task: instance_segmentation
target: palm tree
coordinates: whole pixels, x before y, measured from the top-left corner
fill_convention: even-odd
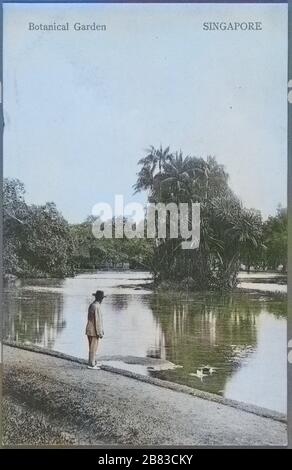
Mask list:
[[[180,151],[174,154],[169,156],[167,160],[164,162],[163,169],[163,174],[161,177],[161,188],[166,191],[172,200],[175,199],[175,203],[184,202],[190,202],[192,199],[192,182],[193,184],[192,159],[188,156],[183,158],[183,153]]]
[[[200,245],[198,250],[181,250],[181,239],[170,238],[170,224],[168,228],[166,238],[161,240],[156,239],[156,246],[154,250],[153,261],[155,275],[162,280],[168,279],[178,281],[192,278],[198,289],[214,288],[229,289],[235,286],[242,253],[260,248],[262,223],[259,214],[246,210],[228,185],[228,175],[222,165],[218,164],[214,156],[206,159],[188,156],[184,157],[182,151],[170,153],[168,148],[164,149],[151,147],[146,157],[138,163],[143,166],[138,174],[138,180],[135,186],[136,191],[147,190],[149,202],[178,203],[200,202]]]
[[[158,186],[159,184],[163,165],[166,160],[171,156],[169,147],[163,149],[161,145],[157,150],[154,146],[150,146],[150,148],[146,150],[147,156],[139,160],[138,164],[142,166],[140,170],[137,175],[138,177],[136,184],[132,187],[134,187],[135,194],[139,192],[144,190],[152,192],[155,186],[157,186],[156,182],[158,181]]]
[[[233,287],[236,283],[236,277],[240,264],[241,255],[250,251],[262,249],[262,222],[261,215],[258,211],[250,210],[243,208],[240,200],[234,195],[230,193],[229,197],[222,198],[220,197],[213,199],[212,204],[213,219],[211,223],[218,239],[220,240],[220,245],[213,246],[213,250],[216,254],[218,273],[224,279],[227,286]]]

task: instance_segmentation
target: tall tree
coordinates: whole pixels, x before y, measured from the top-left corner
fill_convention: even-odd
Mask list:
[[[269,217],[267,221],[264,224],[263,231],[263,235],[264,239],[263,242],[266,247],[265,256],[265,263],[267,268],[272,269],[277,269],[281,264],[283,272],[287,272],[287,258],[288,236],[288,222],[287,209],[279,207],[277,210],[277,214],[273,217]]]
[[[201,217],[201,224],[200,247],[195,250],[181,250],[181,239],[171,239],[167,237],[157,242],[153,258],[154,274],[158,280],[184,281],[189,280],[198,289],[214,288],[229,289],[236,285],[236,279],[240,264],[240,254],[247,245],[256,247],[260,242],[261,221],[257,214],[243,208],[239,200],[233,193],[228,184],[228,175],[222,165],[218,164],[214,157],[208,157],[207,160],[190,156],[184,157],[182,151],[171,153],[167,147],[167,156],[161,160],[161,165],[158,173],[159,177],[159,185],[155,185],[151,177],[148,184],[141,184],[140,177],[146,174],[149,169],[149,161],[147,157],[138,163],[142,166],[138,174],[138,179],[135,187],[136,191],[147,190],[149,202],[200,203]],[[152,146],[152,155],[156,154]]]
[[[50,275],[61,277],[72,274],[74,270],[72,263],[71,254],[73,247],[73,241],[70,234],[69,225],[58,211],[56,207],[53,203],[48,203],[42,206],[30,205],[26,204],[25,199],[25,191],[24,186],[19,180],[13,179],[5,179],[3,187],[4,233],[4,270],[6,274],[12,274],[20,276],[43,276]]]
[[[138,164],[142,166],[138,174],[137,181],[134,187],[135,193],[145,190],[150,192],[160,190],[160,179],[163,166],[170,156],[169,147],[163,149],[161,145],[157,150],[154,146],[150,146],[150,148],[146,151],[147,155],[139,160]]]

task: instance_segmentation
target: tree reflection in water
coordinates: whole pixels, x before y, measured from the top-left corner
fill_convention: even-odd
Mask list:
[[[209,294],[205,295],[199,294],[188,297],[182,295],[177,298],[177,294],[170,295],[161,293],[151,296],[150,305],[154,316],[160,325],[161,337],[158,343],[156,338],[156,356],[164,357],[168,360],[184,367],[173,370],[154,372],[152,374],[161,378],[178,382],[215,393],[222,393],[227,380],[234,372],[239,367],[247,361],[249,355],[257,348],[257,319],[262,312],[268,311],[276,316],[285,315],[285,302],[270,299],[251,294],[213,295]],[[204,365],[209,365],[218,369],[210,376],[205,377],[201,382],[199,378],[189,375]]]
[[[126,310],[128,306],[128,297],[123,294],[116,294],[107,298],[107,302],[112,306],[113,310],[119,311]]]
[[[4,338],[19,342],[25,342],[35,344],[49,349],[53,349],[56,338],[66,326],[66,323],[63,316],[63,294],[55,289],[52,292],[48,291],[33,291],[33,302],[31,292],[25,289],[14,289],[12,296],[9,291],[5,291],[4,306],[6,314],[4,317]]]
[[[260,384],[256,383],[260,375],[261,385],[275,389],[273,406],[278,407],[279,397],[285,388],[285,336],[287,303],[283,298],[254,293],[235,293],[231,295],[199,294],[188,295],[175,292],[155,293],[130,287],[124,272],[121,276],[102,273],[95,275],[64,280],[23,280],[21,286],[5,289],[5,336],[10,339],[39,345],[79,357],[87,357],[87,344],[84,333],[88,305],[96,285],[103,285],[107,295],[103,307],[106,335],[102,344],[103,354],[107,356],[127,356],[161,358],[183,367],[159,371],[149,369],[148,373],[158,377],[215,393],[224,393],[230,385],[230,380],[235,378],[236,394],[245,385],[261,393]],[[216,368],[213,374],[202,379],[191,375],[204,365]],[[271,337],[275,353],[272,359],[269,354]],[[272,375],[270,369],[271,361],[275,370]],[[127,289],[118,288],[122,281]],[[247,373],[249,379],[241,378],[243,373]]]

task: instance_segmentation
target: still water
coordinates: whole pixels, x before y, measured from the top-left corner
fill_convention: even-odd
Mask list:
[[[6,314],[5,323],[5,338],[25,343],[31,343],[82,358],[87,358],[87,340],[85,333],[88,304],[93,300],[91,293],[99,289],[104,290],[107,296],[102,305],[105,334],[99,353],[104,360],[116,366],[176,382],[231,398],[286,413],[286,301],[266,294],[252,293],[236,293],[224,296],[211,294],[155,293],[142,286],[150,279],[147,273],[126,271],[120,272],[113,271],[84,274],[63,280],[23,280],[16,286],[6,288],[5,295]],[[197,377],[197,369],[206,365],[213,367],[214,372],[203,377]],[[161,367],[154,367],[156,359]]]

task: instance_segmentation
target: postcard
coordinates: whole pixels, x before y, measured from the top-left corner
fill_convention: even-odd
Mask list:
[[[292,85],[288,78],[288,3],[44,3],[3,3],[3,212],[2,419],[1,438],[3,447],[150,447],[287,447],[288,383],[287,331],[288,223],[288,116]],[[144,455],[145,464],[192,464],[192,456],[182,451],[174,457],[161,453],[161,460]],[[97,464],[132,466],[134,457],[109,452],[99,455]]]

